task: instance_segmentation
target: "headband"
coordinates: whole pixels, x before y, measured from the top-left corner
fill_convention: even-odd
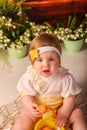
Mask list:
[[[41,47],[31,50],[29,53],[31,60],[33,61],[37,58],[38,58],[39,55],[45,52],[49,51],[53,51],[57,52],[57,53],[60,57],[60,53],[56,47],[48,46],[45,46]]]

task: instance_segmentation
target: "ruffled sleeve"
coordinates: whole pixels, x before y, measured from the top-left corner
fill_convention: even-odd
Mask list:
[[[36,94],[36,92],[30,79],[28,74],[26,72],[19,80],[18,84],[17,85],[17,89],[19,93],[19,94],[23,96],[24,95],[28,95],[35,96]]]
[[[62,88],[61,95],[64,97],[68,97],[73,95],[77,95],[81,92],[81,88],[77,85],[77,83],[72,75],[68,73],[66,76],[64,76],[62,83]]]

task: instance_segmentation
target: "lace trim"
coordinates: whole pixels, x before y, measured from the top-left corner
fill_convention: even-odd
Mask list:
[[[41,78],[36,72],[33,68],[33,66],[29,66],[27,70],[27,71],[30,76],[34,86],[35,90],[39,91],[44,85],[45,83],[45,81],[41,79]]]

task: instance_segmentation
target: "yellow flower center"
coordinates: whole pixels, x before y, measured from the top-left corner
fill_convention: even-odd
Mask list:
[[[29,54],[32,61],[34,61],[37,57],[38,59],[39,51],[39,50],[34,49],[30,51]]]

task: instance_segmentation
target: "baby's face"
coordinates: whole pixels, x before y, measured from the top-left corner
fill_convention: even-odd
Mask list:
[[[51,76],[52,74],[57,73],[55,72],[59,69],[60,63],[59,57],[57,53],[53,51],[48,51],[46,52],[45,52],[41,54],[40,55],[34,62],[33,64],[34,68],[38,74],[39,74],[45,77]]]

